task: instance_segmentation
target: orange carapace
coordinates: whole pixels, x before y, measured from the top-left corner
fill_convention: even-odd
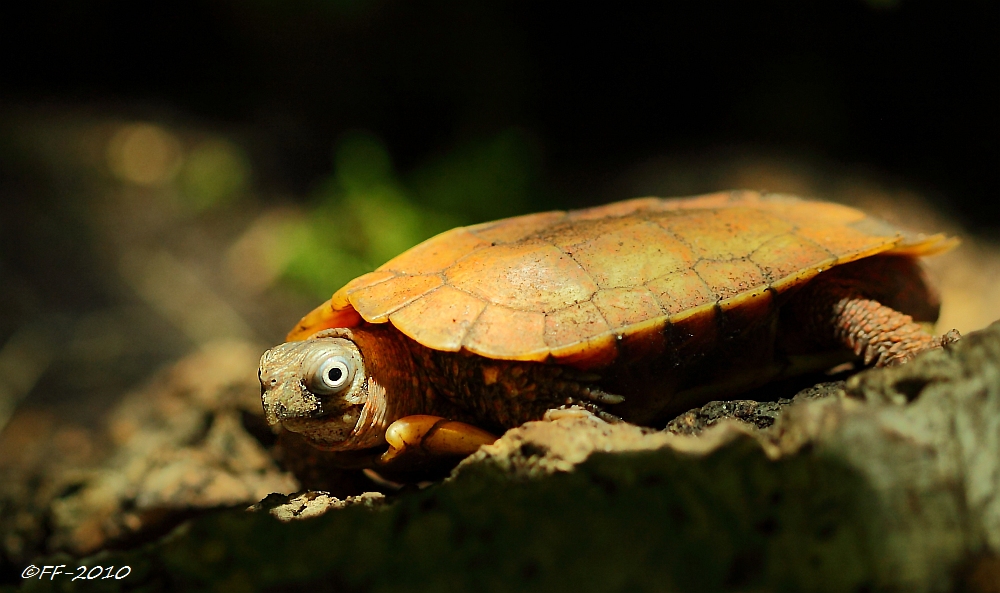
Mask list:
[[[287,342],[266,352],[261,361],[262,399],[269,423],[280,423],[323,449],[346,452],[398,451],[418,444],[427,454],[459,454],[490,440],[491,434],[543,415],[552,408],[578,407],[602,417],[657,426],[689,408],[784,377],[827,368],[851,359],[891,365],[950,339],[931,336],[918,322],[934,322],[940,305],[917,260],[953,247],[954,239],[906,232],[848,206],[781,195],[736,191],[678,199],[640,198],[582,210],[534,214],[450,230],[426,241],[342,287],[292,329]]]

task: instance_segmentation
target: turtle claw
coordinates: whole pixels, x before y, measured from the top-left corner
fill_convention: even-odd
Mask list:
[[[940,337],[939,339],[941,347],[945,347],[955,343],[961,340],[962,336],[960,332],[956,329],[951,329]]]
[[[604,410],[600,410],[596,412],[596,416],[602,420],[610,424],[616,424],[624,422],[621,417],[602,411]]]
[[[901,347],[898,355],[894,352],[890,351],[893,356],[889,358],[885,366],[895,366],[908,363],[924,350],[931,350],[941,348],[945,348],[963,339],[961,334],[957,329],[953,329],[936,338],[926,349],[905,351]],[[893,350],[897,349],[894,346]]]
[[[575,400],[580,399],[585,399],[598,404],[603,404],[612,405],[621,403],[625,401],[624,397],[619,395],[608,393],[596,387],[589,387],[577,382],[561,381],[556,384],[556,389],[561,393],[566,394]]]
[[[496,436],[486,431],[465,423],[431,415],[415,415],[402,418],[392,423],[386,430],[385,438],[390,448],[375,461],[378,473],[393,479],[402,475],[398,472],[406,474],[401,481],[409,481],[410,474],[416,475],[446,472],[460,460],[474,452],[482,445],[495,443]]]
[[[543,417],[543,421],[555,421],[567,418],[571,418],[592,419],[603,422],[603,419],[599,418],[595,413],[585,408],[577,406],[568,406],[570,407],[555,408],[547,410]]]
[[[588,402],[575,402],[568,399],[566,404],[557,408],[553,408],[546,411],[543,417],[544,421],[552,421],[564,418],[590,418],[611,424],[616,424],[624,421],[619,417],[604,411]]]
[[[622,396],[608,393],[602,390],[594,388],[586,388],[583,393],[587,397],[593,401],[598,403],[609,404],[617,404],[621,403],[626,399]]]

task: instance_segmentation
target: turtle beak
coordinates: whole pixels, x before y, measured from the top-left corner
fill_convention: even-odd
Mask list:
[[[267,422],[272,425],[288,420],[316,417],[322,410],[322,403],[317,396],[306,390],[298,379],[290,371],[288,361],[295,353],[291,343],[281,345],[264,353],[261,359],[258,376],[261,386],[261,396],[263,408]]]

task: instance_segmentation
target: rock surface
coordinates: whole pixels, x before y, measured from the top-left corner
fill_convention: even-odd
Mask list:
[[[154,378],[148,385],[127,396],[109,415],[106,435],[109,452],[103,457],[92,455],[88,463],[55,463],[4,467],[6,479],[0,489],[0,528],[3,532],[3,554],[6,566],[22,564],[40,552],[66,552],[76,555],[91,553],[113,543],[146,539],[176,525],[182,520],[204,510],[254,502],[273,492],[294,492],[300,486],[292,475],[280,469],[268,450],[245,428],[261,415],[253,365],[259,350],[249,344],[225,341],[198,351]],[[84,434],[78,437],[76,447],[90,447],[95,438]],[[32,446],[45,447],[45,439],[31,439],[30,429],[24,439]],[[18,485],[35,484],[31,493],[13,490]]]
[[[608,424],[585,414],[561,414],[551,420],[524,424],[464,461],[447,481],[422,490],[411,488],[384,498],[374,495],[341,500],[320,492],[293,499],[271,496],[259,506],[271,512],[222,511],[190,521],[166,539],[129,551],[104,554],[78,562],[133,567],[128,579],[100,583],[109,590],[184,588],[393,591],[404,590],[645,591],[1000,591],[1000,323],[943,350],[931,352],[902,367],[864,372],[843,383],[830,383],[789,400],[760,404],[745,402],[714,403],[685,415],[666,432]],[[69,585],[31,580],[25,590],[45,590]],[[288,522],[276,519],[307,516],[315,518]]]
[[[357,496],[349,496],[343,499],[338,498],[327,492],[317,491],[308,491],[296,496],[290,497],[275,494],[271,495],[247,510],[254,511],[266,510],[269,514],[280,521],[287,522],[297,520],[309,519],[320,516],[331,510],[341,509],[354,505],[363,505],[373,509],[385,501],[385,497],[382,493],[366,492]]]

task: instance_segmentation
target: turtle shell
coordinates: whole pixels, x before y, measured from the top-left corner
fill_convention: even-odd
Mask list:
[[[445,351],[463,350],[489,358],[564,363],[587,367],[604,365],[616,357],[616,342],[630,337],[660,335],[664,326],[713,317],[718,310],[730,315],[773,310],[774,298],[834,266],[877,254],[926,255],[950,248],[953,242],[942,235],[913,235],[847,206],[775,194],[735,191],[684,198],[639,198],[581,210],[546,212],[453,229],[429,239],[339,289],[331,299],[303,318],[287,339],[297,341],[323,329],[387,322],[425,347]]]

